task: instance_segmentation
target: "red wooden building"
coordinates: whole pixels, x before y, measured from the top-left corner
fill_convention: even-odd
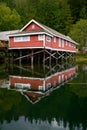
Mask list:
[[[47,60],[51,60],[51,58],[55,58],[57,61],[59,56],[60,57],[61,55],[65,57],[66,53],[69,55],[70,54],[75,54],[77,50],[76,48],[77,44],[77,43],[68,36],[66,36],[46,26],[34,20],[32,20],[28,23],[17,33],[9,35],[9,50],[15,50],[13,51],[18,50],[20,51],[20,55],[14,60],[19,60],[19,58],[21,63],[21,59],[25,58],[30,56],[31,60],[32,58],[32,63],[33,65],[34,57],[31,57],[31,54],[33,56],[37,54],[39,54],[43,55],[43,62],[46,62]],[[27,52],[26,54],[24,53],[25,51]]]

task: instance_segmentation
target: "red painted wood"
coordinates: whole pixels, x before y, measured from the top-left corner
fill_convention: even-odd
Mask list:
[[[28,26],[28,27],[23,30],[24,31],[37,30],[41,30],[42,28],[38,26],[38,25],[33,22]]]
[[[43,47],[43,41],[38,41],[38,36],[30,36],[30,41],[24,42],[14,42],[14,38],[12,37],[11,36],[10,41],[9,48],[21,48],[25,47],[23,48],[32,47]]]
[[[38,35],[33,35],[35,36],[30,36],[30,41],[26,42],[14,42],[14,38],[12,37],[10,37],[10,41],[9,48],[22,48],[25,47],[23,48],[32,47],[38,47],[36,48],[41,47],[43,47],[44,45],[44,41],[39,41],[38,39]],[[64,42],[64,48],[62,45],[62,41],[60,46],[59,47],[59,42],[57,37],[56,39],[56,43],[54,42],[54,38],[51,38],[51,42],[46,41],[46,38],[45,40],[45,47],[52,48],[52,49],[56,49],[68,51],[76,51],[76,46],[75,45],[70,43],[71,42],[65,41]]]
[[[76,74],[76,68],[71,68],[71,69],[61,72],[55,74],[50,76],[44,80],[43,78],[29,78],[23,77],[19,78],[21,77],[18,77],[14,76],[16,77],[12,76],[10,78],[10,82],[11,88],[14,88],[15,83],[20,83],[24,84],[22,83],[27,84],[29,83],[31,86],[30,86],[32,90],[39,90],[39,86],[43,86],[43,87],[47,88],[47,86],[50,82],[51,86],[51,87],[55,87],[61,83],[65,81],[68,81],[66,80],[70,78],[71,77],[73,77],[71,76]],[[54,85],[56,81],[56,86],[54,86]],[[59,76],[60,78],[60,83],[59,80]]]
[[[46,39],[46,33],[45,36],[45,41],[39,41],[38,39],[38,35],[39,34],[30,36],[30,41],[26,42],[14,42],[14,37],[10,37],[9,40],[9,48],[13,49],[16,48],[16,49],[19,48],[25,48],[32,47],[30,48],[35,47],[36,48],[45,46],[45,47],[53,49],[59,49],[61,52],[61,50],[66,51],[76,51],[76,45],[71,43],[68,41],[64,40],[64,47],[62,41],[63,39],[60,38],[61,46],[60,44],[59,46],[59,39],[57,36],[56,38],[56,42],[54,42],[54,37],[51,37],[51,42],[48,42]],[[32,30],[30,31],[35,30],[42,30],[42,28],[38,25],[35,23],[33,22],[22,31],[29,31]]]

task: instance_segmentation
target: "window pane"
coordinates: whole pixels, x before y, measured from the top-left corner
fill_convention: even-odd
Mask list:
[[[56,42],[56,37],[54,37],[54,42]]]
[[[39,35],[38,36],[38,40],[43,40],[44,38],[45,37],[41,34]]]
[[[50,36],[46,36],[46,41],[51,42],[51,37]]]
[[[14,37],[14,42],[21,42],[26,41],[30,41],[30,37],[28,36],[18,36]]]

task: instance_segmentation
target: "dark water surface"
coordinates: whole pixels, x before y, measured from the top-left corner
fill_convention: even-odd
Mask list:
[[[81,65],[79,66],[75,66],[76,72],[76,73],[67,76],[69,76],[65,82],[64,77],[63,75],[62,77],[62,82],[58,85],[55,78],[56,73],[57,71],[58,75],[63,71],[62,76],[65,72],[69,72],[67,70],[72,68],[74,67],[68,68],[63,69],[63,70],[58,68],[54,69],[50,72],[49,73],[46,69],[46,73],[42,72],[41,73],[42,69],[40,69],[36,71],[31,71],[27,68],[28,69],[20,68],[22,69],[16,68],[10,68],[5,70],[3,66],[0,70],[0,130],[52,130],[87,130],[87,66],[85,65]],[[43,93],[43,91],[40,85],[39,93],[35,90],[28,90],[26,84],[21,84],[26,86],[24,87],[26,88],[21,88],[20,84],[15,84],[15,88],[11,83],[10,77],[17,78],[22,77],[23,83],[25,82],[24,79],[28,78],[29,80],[32,79],[32,83],[35,83],[34,88],[37,84],[37,82],[33,79],[38,79],[38,77],[40,81],[44,79],[44,83],[48,79],[53,82],[53,85],[49,86],[47,86],[45,91]],[[18,80],[16,79],[16,81],[20,81],[18,78]],[[51,76],[51,80],[50,79]]]

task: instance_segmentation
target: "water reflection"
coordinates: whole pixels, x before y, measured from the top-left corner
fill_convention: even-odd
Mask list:
[[[87,130],[87,93],[83,94],[85,93],[81,90],[87,91],[87,87],[85,85],[75,84],[69,84],[68,81],[71,80],[70,83],[74,83],[76,82],[80,83],[85,81],[86,83],[87,81],[87,73],[84,73],[82,66],[78,68],[78,75],[75,79],[77,67],[75,66],[70,66],[64,68],[58,68],[58,66],[57,66],[50,71],[51,70],[47,69],[45,74],[42,70],[36,71],[31,71],[27,68],[21,67],[20,71],[19,67],[11,68],[7,71],[7,69],[5,73],[0,73],[0,79],[2,80],[0,86],[0,97],[0,129],[3,130],[20,130],[18,129],[25,130],[30,130],[28,129],[35,130],[49,130],[47,129],[54,130]],[[39,102],[37,102],[38,99],[36,99],[34,94],[33,99],[32,101],[32,93],[36,94],[42,94],[42,96],[38,95],[39,100]],[[45,85],[43,90],[38,88],[40,87],[33,87],[36,86],[34,85],[41,86]],[[30,93],[29,98],[26,94],[26,98],[24,93]],[[41,82],[35,82],[35,81],[39,80]],[[48,82],[49,83],[51,84],[47,86]],[[34,101],[34,104],[30,103]],[[6,74],[6,78],[5,76],[4,74]],[[26,100],[27,97],[28,100]],[[9,85],[10,82],[10,87]],[[44,97],[43,99],[41,98]],[[34,82],[33,81],[34,78]]]
[[[13,74],[15,75],[11,75],[9,76],[9,80],[10,86],[9,84],[9,89],[14,90],[21,92],[21,94],[25,96],[30,102],[35,103],[41,99],[41,98],[49,95],[51,91],[52,92],[55,89],[59,87],[69,80],[75,77],[76,75],[76,66],[72,66],[71,68],[71,66],[68,68],[63,68],[63,70],[60,69],[60,72],[58,68],[58,72],[53,71],[54,69],[54,67],[50,70],[44,73],[44,74],[41,72],[41,76],[38,77],[38,76],[35,77],[34,73],[33,76],[23,76],[22,71],[17,75]],[[28,71],[28,69],[23,69],[25,68],[21,67],[22,70],[24,70]],[[37,71],[37,75],[39,73],[40,76],[40,72],[38,72]],[[46,75],[49,74],[48,76]]]

